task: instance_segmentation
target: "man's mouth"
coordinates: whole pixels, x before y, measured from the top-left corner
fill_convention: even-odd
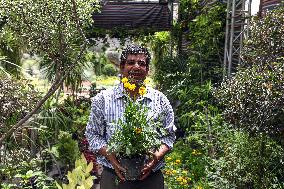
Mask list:
[[[129,71],[129,75],[131,76],[138,77],[142,75],[142,73],[137,71]]]

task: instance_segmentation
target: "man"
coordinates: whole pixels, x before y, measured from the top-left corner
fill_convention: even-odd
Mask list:
[[[121,166],[114,153],[110,154],[106,151],[108,142],[114,131],[115,126],[114,125],[123,114],[125,104],[123,99],[124,93],[123,85],[119,83],[119,85],[111,89],[103,91],[94,97],[92,101],[92,107],[89,122],[86,128],[86,136],[90,146],[90,150],[98,154],[97,158],[97,162],[103,165],[104,169],[102,173],[100,185],[101,189],[164,189],[164,179],[160,169],[164,166],[164,162],[163,157],[173,146],[175,138],[174,132],[176,128],[174,124],[174,116],[172,108],[167,98],[160,92],[147,86],[147,92],[144,96],[139,96],[138,87],[133,91],[128,91],[132,97],[138,97],[137,99],[150,108],[148,113],[154,118],[162,117],[162,121],[163,127],[167,130],[167,134],[160,138],[162,145],[157,151],[153,152],[153,158],[148,161],[142,170],[140,179],[135,181],[126,181],[123,175],[125,168]],[[131,82],[137,85],[141,84],[141,81],[144,81],[149,71],[150,55],[147,49],[136,45],[131,45],[122,51],[120,66],[120,70],[122,77],[131,78]]]

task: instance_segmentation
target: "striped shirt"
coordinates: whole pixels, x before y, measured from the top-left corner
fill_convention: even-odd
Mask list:
[[[105,157],[99,154],[98,153],[99,149],[107,145],[110,139],[114,132],[114,128],[117,128],[113,125],[121,118],[123,121],[123,115],[125,107],[125,101],[123,97],[125,95],[123,85],[119,84],[118,86],[102,91],[98,94],[92,99],[92,104],[91,111],[88,124],[87,125],[85,135],[89,143],[89,149],[97,154],[97,162],[102,165],[111,168],[113,168],[111,164],[107,161]],[[148,116],[155,120],[159,119],[161,122],[164,128],[168,131],[166,135],[160,137],[161,142],[172,148],[175,140],[175,133],[176,128],[174,124],[174,115],[173,110],[168,100],[164,94],[150,87],[147,87],[147,92],[144,96],[140,96],[137,101],[149,107]],[[164,166],[164,160],[161,160],[158,164],[153,170],[154,171],[158,170]]]

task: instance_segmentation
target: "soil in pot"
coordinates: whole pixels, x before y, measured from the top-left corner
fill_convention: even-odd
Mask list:
[[[138,180],[141,175],[141,171],[145,163],[146,158],[144,157],[146,156],[138,156],[136,157],[118,157],[118,159],[120,163],[126,170],[126,172],[124,174],[126,180]]]

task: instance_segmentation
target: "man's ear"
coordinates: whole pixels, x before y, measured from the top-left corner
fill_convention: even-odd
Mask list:
[[[147,75],[150,69],[150,66],[148,64],[146,68],[147,73]]]
[[[125,64],[124,66],[124,64],[120,64],[119,68],[120,66],[120,72],[123,72]]]

